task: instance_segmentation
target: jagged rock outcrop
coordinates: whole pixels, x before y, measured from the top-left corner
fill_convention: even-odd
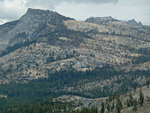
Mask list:
[[[87,22],[99,24],[107,24],[111,22],[120,21],[116,19],[115,19],[110,16],[108,17],[91,17],[85,20],[85,22]]]
[[[133,19],[126,22],[128,23],[128,24],[137,26],[141,26],[142,24],[140,21],[139,23],[137,22]]]

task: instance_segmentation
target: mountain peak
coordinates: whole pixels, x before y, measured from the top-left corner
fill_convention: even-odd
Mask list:
[[[91,17],[85,20],[85,22],[87,22],[99,24],[104,24],[115,21],[119,21],[118,20],[113,18],[110,16],[106,17]]]
[[[53,12],[48,10],[36,9],[28,8],[27,13],[41,13],[39,14],[44,13],[48,13]]]
[[[127,23],[131,25],[142,25],[142,23],[140,21],[139,23],[134,19],[130,20],[127,22]]]
[[[28,9],[25,15],[29,15],[33,16],[36,15],[45,16],[58,15],[58,14],[59,13],[48,10],[36,9],[28,8]]]
[[[50,18],[61,19],[59,18],[64,19],[71,19],[69,18],[64,16],[56,12],[55,12],[48,10],[36,9],[28,8],[28,9],[25,15],[23,16],[27,16],[25,17],[30,18],[31,17],[35,19],[36,17],[36,21],[37,20],[43,21],[50,20]]]

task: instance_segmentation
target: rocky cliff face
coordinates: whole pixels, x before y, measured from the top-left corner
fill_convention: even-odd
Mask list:
[[[149,62],[150,64],[149,54],[150,56],[150,27],[141,25],[130,25],[131,21],[127,23],[119,20],[113,19],[112,17],[96,18],[92,17],[88,19],[84,22],[76,21],[75,20],[61,15],[55,12],[47,11],[44,10],[28,9],[27,13],[18,20],[13,22],[10,22],[0,26],[0,65],[1,81],[5,81],[25,79],[35,79],[48,76],[47,70],[51,70],[53,72],[58,71],[62,69],[66,70],[67,69],[72,68],[83,71],[87,70],[91,70],[97,67],[102,67],[108,65],[119,66],[119,69],[122,69],[126,71],[133,70],[150,70]]]

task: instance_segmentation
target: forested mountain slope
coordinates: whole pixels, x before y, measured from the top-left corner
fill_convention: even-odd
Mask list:
[[[95,98],[103,96],[108,96],[110,92],[118,91],[121,93],[125,93],[127,88],[131,89],[136,86],[143,86],[150,77],[150,26],[146,26],[133,20],[125,21],[118,20],[111,17],[91,17],[84,21],[77,21],[73,19],[48,10],[30,9],[20,19],[0,25],[0,96],[9,98],[0,100],[3,105],[1,109],[18,105],[22,102],[34,102],[50,96],[55,97],[60,96],[65,94],[81,96],[91,98]]]
[[[126,71],[135,70],[149,70],[150,52],[150,27],[140,24],[132,24],[132,21],[126,22],[114,19],[111,17],[103,17],[96,18],[92,17],[88,19],[84,22],[76,21],[70,18],[61,15],[55,12],[33,9],[28,9],[27,13],[18,20],[13,22],[10,22],[0,26],[0,41],[1,39],[0,48],[0,63],[1,75],[2,81],[7,81],[25,79],[35,79],[48,76],[47,70],[55,71],[63,69],[65,70],[71,67],[74,69],[83,71],[87,70],[91,70],[97,67],[103,67],[106,65],[119,66],[119,70],[122,69]],[[134,19],[134,23],[136,22]]]

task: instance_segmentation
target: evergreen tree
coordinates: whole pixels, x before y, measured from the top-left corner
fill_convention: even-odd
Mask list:
[[[121,98],[117,98],[117,103],[116,104],[122,109],[123,108],[122,103],[120,99]]]
[[[134,84],[134,93],[136,90],[137,86],[138,85]]]
[[[102,102],[101,105],[101,113],[104,113],[105,109],[104,102]]]
[[[126,101],[127,105],[127,107],[130,107],[130,103],[128,98]]]
[[[141,90],[140,89],[139,99],[139,103],[142,107],[143,106],[144,100],[144,96]]]
[[[121,112],[121,108],[117,105],[116,106],[117,113],[120,113]]]
[[[121,109],[123,108],[122,103],[120,100],[120,98],[117,98],[116,109],[117,109],[117,113],[120,113]]]
[[[133,98],[132,93],[130,93],[129,98],[130,107],[131,106],[133,106]]]
[[[81,113],[90,113],[90,109],[84,107],[81,111]]]
[[[110,103],[113,99],[113,94],[111,93],[108,98],[109,98],[109,101]]]
[[[108,102],[106,106],[108,113],[110,113],[111,109],[111,107],[109,103]]]
[[[96,107],[92,107],[90,111],[90,113],[98,113],[98,108]]]
[[[112,112],[115,106],[114,105],[114,100],[111,107],[111,110]]]
[[[147,79],[146,84],[149,89],[150,80],[148,80]]]
[[[133,102],[133,110],[136,111],[137,109],[137,99],[134,99]]]

